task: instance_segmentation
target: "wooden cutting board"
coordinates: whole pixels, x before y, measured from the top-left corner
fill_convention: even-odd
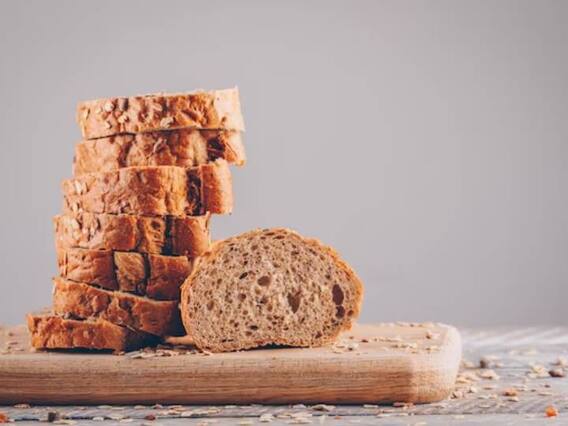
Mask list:
[[[277,403],[325,403],[432,402],[446,398],[453,388],[461,356],[461,343],[459,334],[455,328],[438,324],[381,324],[355,326],[351,332],[344,334],[336,345],[323,348],[297,349],[264,349],[222,354],[203,354],[185,348],[155,349],[121,355],[80,352],[35,352],[29,349],[27,332],[24,326],[0,329],[0,404],[30,403],[36,404],[220,404]]]

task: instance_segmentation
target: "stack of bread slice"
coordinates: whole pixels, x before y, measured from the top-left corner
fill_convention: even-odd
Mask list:
[[[227,214],[232,211],[233,200],[230,164],[243,165],[246,160],[241,138],[244,127],[237,88],[218,91],[103,99],[79,103],[77,117],[84,139],[76,145],[72,178],[62,182],[63,212],[54,218],[58,271],[59,275],[54,279],[52,312],[27,315],[34,348],[79,348],[124,351],[152,343],[163,337],[184,334],[179,310],[180,286],[191,272],[194,259],[210,249],[210,214]]]

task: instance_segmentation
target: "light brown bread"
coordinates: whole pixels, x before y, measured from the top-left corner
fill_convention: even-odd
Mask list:
[[[115,324],[146,332],[157,336],[178,335],[182,332],[182,326],[179,315],[178,305],[176,301],[157,301],[143,297],[117,291],[109,291],[82,283],[71,281],[57,276],[54,280],[53,303],[53,312],[58,315],[66,315],[82,319],[98,318],[109,321]]]
[[[185,128],[244,130],[244,125],[241,109],[238,88],[213,91],[197,91],[188,93],[170,94],[154,94],[122,98],[98,99],[79,103],[77,109],[77,121],[81,129],[83,137],[91,139],[126,133],[138,133],[152,131]]]
[[[244,165],[246,158],[240,132],[216,130],[182,129],[178,130],[111,136],[99,139],[85,140],[75,146],[74,164],[73,168],[75,176],[96,172],[107,172],[116,170],[120,168],[138,166],[169,166],[192,167],[207,163],[220,158],[231,164]]]
[[[156,166],[123,168],[112,172],[94,173],[83,175],[76,178],[63,181],[62,186],[64,197],[64,213],[78,214],[82,212],[118,214],[122,213],[155,216],[172,215],[176,216],[189,215],[201,215],[207,212],[222,214],[230,213],[233,205],[232,183],[230,171],[226,161],[219,159],[214,162],[191,168],[186,168],[171,166]]]
[[[189,339],[201,348],[213,351],[230,351],[272,345],[284,345],[304,347],[324,345],[334,341],[340,332],[350,328],[353,320],[359,314],[363,290],[362,283],[352,269],[330,248],[313,239],[305,238],[295,232],[285,229],[265,229],[252,231],[214,244],[210,252],[197,260],[192,273],[183,285],[180,308],[184,325]]]
[[[57,247],[69,248],[76,247],[100,250],[134,251],[144,253],[187,256],[194,259],[208,250],[210,243],[210,233],[209,229],[210,215],[207,213],[201,216],[166,216],[160,217],[117,214],[94,214],[85,212],[72,215],[56,215],[53,220]]]
[[[157,343],[156,337],[149,334],[132,330],[100,319],[88,320],[77,320],[49,314],[28,314],[27,321],[32,347],[39,349],[82,349],[122,351],[129,351]]]
[[[191,262],[186,256],[168,256],[107,250],[93,250],[78,248],[59,248],[57,250],[57,258],[59,273],[61,277],[74,281],[102,287],[111,290],[118,290],[143,295],[156,300],[179,300],[181,285],[187,277],[191,271]]]

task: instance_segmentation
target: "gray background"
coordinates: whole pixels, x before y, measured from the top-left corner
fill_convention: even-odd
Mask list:
[[[73,114],[77,100],[152,92],[240,86],[247,130],[248,165],[234,172],[236,207],[233,216],[214,218],[214,236],[223,237],[255,227],[288,226],[333,245],[355,268],[367,284],[363,320],[437,320],[459,324],[558,323],[567,322],[568,270],[568,2],[538,1],[301,1],[178,1],[41,1],[0,1],[0,176],[2,187],[0,215],[2,294],[0,298],[0,323],[19,323],[26,312],[49,304],[55,264],[51,218],[60,208],[59,180],[70,176],[74,143],[80,138]]]

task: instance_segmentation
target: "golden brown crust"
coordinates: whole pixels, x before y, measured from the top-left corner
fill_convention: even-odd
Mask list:
[[[199,216],[169,216],[159,217],[116,214],[103,214],[79,213],[75,215],[59,215],[53,218],[57,247],[68,248],[76,247],[88,249],[105,250],[132,251],[144,253],[187,256],[194,259],[208,250],[210,243],[210,233],[209,228],[210,214]]]
[[[57,258],[59,273],[61,277],[74,281],[102,287],[111,290],[118,290],[146,296],[158,300],[179,300],[180,287],[191,271],[191,262],[186,256],[168,256],[107,250],[92,250],[77,248],[70,248],[64,249],[60,247],[57,250]]]
[[[230,171],[225,160],[218,159],[214,162],[188,169],[174,166],[156,166],[123,168],[112,172],[86,174],[73,179],[63,180],[62,187],[64,198],[64,212],[75,214],[83,212],[120,214],[121,213],[156,216],[172,215],[176,216],[189,215],[201,215],[207,212],[222,214],[230,213],[232,209],[232,184]]]
[[[27,314],[27,321],[32,347],[39,349],[73,349],[77,348],[98,350],[129,351],[155,343],[156,339],[154,336],[117,325],[101,319],[89,320],[76,320],[48,314]]]
[[[93,100],[79,103],[77,109],[77,121],[85,138],[90,139],[119,134],[186,128],[244,130],[243,118],[241,112],[238,88],[207,92],[199,91],[190,93],[170,94],[155,94],[123,98],[113,98]]]
[[[213,161],[219,158],[224,159],[231,164],[244,165],[246,158],[240,132],[233,131],[215,130],[182,129],[176,130],[112,136],[99,139],[87,140],[82,141],[76,145],[73,170],[76,177],[87,173],[115,171],[120,168],[139,166],[170,166],[193,167]]]
[[[143,297],[116,291],[110,291],[88,285],[84,283],[78,283],[58,277],[54,278],[53,309],[54,313],[83,319],[98,318],[109,321],[115,324],[146,332],[157,336],[174,335],[180,335],[182,330],[177,301],[156,301]]]
[[[328,254],[333,260],[337,269],[341,270],[352,285],[353,298],[355,305],[351,307],[350,316],[345,316],[343,322],[329,335],[320,337],[318,345],[328,344],[336,340],[340,333],[351,328],[353,320],[359,316],[361,309],[363,297],[363,283],[352,268],[341,258],[335,250],[316,239],[304,237],[296,232],[286,228],[274,228],[272,229],[256,229],[212,244],[209,251],[195,260],[192,272],[182,286],[181,291],[180,307],[182,320],[187,334],[187,339],[195,343],[199,347],[216,352],[245,349],[273,344],[273,341],[265,340],[257,340],[252,344],[243,344],[242,342],[222,343],[203,341],[192,328],[192,313],[189,306],[192,295],[192,286],[196,277],[202,268],[213,262],[223,248],[240,239],[245,239],[250,235],[268,232],[275,234],[280,233],[298,238],[306,245],[318,252]],[[303,344],[299,346],[306,346],[309,344]]]

